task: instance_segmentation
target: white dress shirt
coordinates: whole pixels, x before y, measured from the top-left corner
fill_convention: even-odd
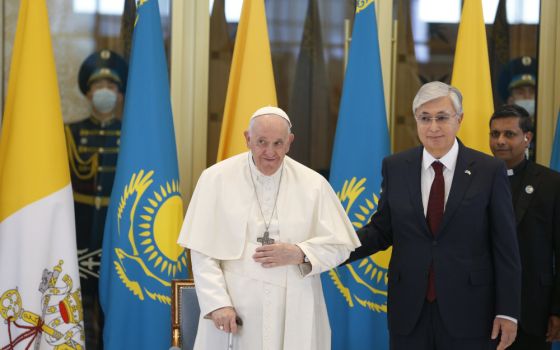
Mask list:
[[[429,195],[433,181],[435,177],[435,172],[432,166],[431,166],[434,161],[440,161],[443,165],[443,174],[445,185],[445,200],[444,205],[446,205],[450,190],[456,165],[459,148],[457,138],[455,141],[451,149],[442,157],[438,159],[434,158],[424,147],[423,151],[421,177],[421,185],[422,199],[425,215],[427,214],[427,210]],[[517,324],[517,319],[503,315],[497,315],[497,317],[512,321]]]
[[[424,147],[422,160],[421,179],[421,184],[422,200],[424,209],[424,213],[426,216],[429,196],[432,184],[435,177],[435,172],[432,166],[431,166],[434,161],[440,161],[443,165],[443,174],[445,185],[445,204],[446,206],[452,182],[459,149],[457,140],[455,138],[455,142],[449,152],[439,159],[434,158]]]

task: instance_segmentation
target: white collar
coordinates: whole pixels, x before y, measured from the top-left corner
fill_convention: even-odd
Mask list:
[[[248,157],[249,161],[248,162],[252,172],[254,173],[257,180],[262,179],[272,179],[276,181],[279,178],[283,168],[283,163],[279,167],[274,174],[270,175],[266,175],[261,172],[257,167],[254,161],[254,159],[251,151],[248,152]],[[285,159],[284,158],[283,162],[285,161]]]
[[[454,143],[450,150],[442,157],[438,159],[434,158],[425,148],[423,149],[422,164],[424,171],[431,167],[432,163],[437,160],[443,164],[445,168],[453,172],[456,164],[458,155],[459,147],[457,139],[455,139]]]

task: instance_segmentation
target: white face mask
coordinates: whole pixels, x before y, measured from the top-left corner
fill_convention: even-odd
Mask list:
[[[523,99],[519,100],[515,100],[517,101],[513,102],[517,105],[526,109],[530,116],[534,116],[535,112],[535,100],[533,99]]]
[[[109,89],[105,88],[100,89],[95,91],[93,95],[92,103],[95,109],[101,113],[107,113],[111,112],[115,108],[117,100],[117,93]]]

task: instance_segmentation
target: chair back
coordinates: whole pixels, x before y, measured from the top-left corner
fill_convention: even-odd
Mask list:
[[[193,279],[172,280],[172,345],[183,350],[193,350],[198,326],[200,313],[200,309],[195,289],[195,285]]]

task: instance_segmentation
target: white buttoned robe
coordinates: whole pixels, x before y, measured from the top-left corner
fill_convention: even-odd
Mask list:
[[[244,153],[221,162],[205,170],[199,180],[185,218],[178,243],[191,249],[194,278],[201,311],[195,349],[226,349],[227,334],[217,329],[207,316],[215,309],[232,305],[243,321],[243,325],[234,337],[234,349],[253,350],[319,350],[330,349],[330,328],[319,274],[332,268],[346,260],[352,250],[359,246],[359,240],[336,195],[326,180],[315,172],[287,157],[279,170],[271,176],[262,175],[253,164],[250,153]],[[275,240],[298,245],[310,260],[312,269],[307,271],[301,264],[266,269],[251,259],[257,246],[257,239],[265,232],[265,223],[270,223],[269,232]],[[256,199],[251,175],[260,201]],[[278,200],[274,206],[279,185]]]

